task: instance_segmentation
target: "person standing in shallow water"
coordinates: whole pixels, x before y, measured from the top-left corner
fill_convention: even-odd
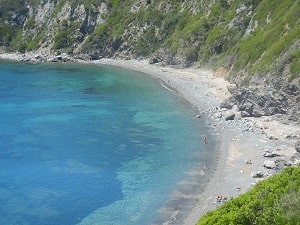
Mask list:
[[[204,134],[203,139],[204,144],[207,144],[207,138]]]

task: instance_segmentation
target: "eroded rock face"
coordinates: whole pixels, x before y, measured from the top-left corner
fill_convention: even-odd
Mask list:
[[[271,116],[276,114],[280,114],[285,115],[285,120],[293,122],[296,124],[300,124],[300,93],[299,88],[297,85],[290,83],[286,80],[273,80],[272,85],[266,86],[261,86],[264,84],[259,84],[253,88],[248,88],[242,87],[238,88],[228,87],[228,89],[232,95],[227,99],[221,103],[220,107],[222,108],[231,109],[235,104],[240,112],[242,117],[250,117]]]
[[[245,88],[241,88],[234,93],[232,97],[224,101],[221,105],[222,107],[229,108],[233,106],[231,105],[237,105],[239,111],[243,112],[241,116],[254,116],[252,117],[268,116],[273,115],[279,113],[283,114],[287,112],[285,110],[283,107],[282,103],[268,94],[260,94]]]
[[[39,53],[43,52],[48,54],[54,54],[50,51],[58,49],[60,52],[76,54],[80,54],[80,50],[84,41],[97,27],[105,22],[106,17],[109,12],[109,4],[105,1],[95,4],[91,4],[88,8],[86,3],[78,4],[74,4],[70,1],[43,0],[35,3],[28,2],[23,6],[18,9],[11,10],[11,16],[7,17],[9,18],[8,24],[16,29],[22,27],[22,31],[24,40],[30,40],[35,39],[33,46],[34,50]],[[55,45],[59,40],[65,38],[66,45]],[[67,34],[62,34],[65,30]]]

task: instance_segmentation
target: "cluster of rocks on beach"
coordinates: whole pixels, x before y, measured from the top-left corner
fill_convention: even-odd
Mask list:
[[[212,125],[217,127],[224,126],[234,127],[240,131],[240,133],[246,136],[257,136],[253,139],[265,139],[264,143],[259,145],[260,149],[259,151],[263,160],[263,166],[264,170],[254,171],[251,176],[254,178],[262,178],[267,177],[282,170],[285,167],[295,165],[300,162],[300,128],[296,119],[287,124],[286,115],[282,114],[281,108],[276,106],[268,108],[265,103],[260,105],[254,101],[256,100],[249,101],[252,108],[257,108],[257,110],[250,109],[252,114],[249,113],[247,108],[242,105],[246,105],[248,95],[244,98],[240,96],[236,99],[244,99],[242,100],[236,100],[233,93],[230,97],[222,101],[220,105],[208,113],[204,112],[210,119]],[[257,97],[258,95],[252,92],[250,96],[255,94],[259,102],[266,99],[269,97]],[[252,164],[251,158],[244,158],[245,164]],[[272,106],[272,101],[265,100]],[[227,88],[232,90],[232,84]],[[249,93],[251,92],[247,90],[241,91]],[[269,112],[273,110],[273,114]]]
[[[1,56],[1,58],[14,60],[22,62],[42,63],[49,62],[57,63],[62,62],[78,62],[78,60],[71,57],[66,54],[53,54],[55,55],[50,54],[28,53],[2,53]]]
[[[212,129],[219,137],[221,142],[219,154],[224,154],[219,159],[224,161],[219,161],[214,175],[203,194],[199,196],[199,203],[188,217],[184,220],[183,224],[188,225],[196,224],[201,215],[220,206],[225,201],[220,201],[216,200],[218,196],[223,196],[227,199],[233,198],[245,192],[258,182],[274,174],[278,173],[285,167],[296,165],[300,162],[300,128],[296,122],[287,123],[286,116],[282,114],[251,116],[250,115],[244,116],[242,112],[238,109],[238,105],[232,103],[230,107],[224,107],[228,100],[227,98],[217,106],[201,112],[197,117],[207,117]],[[228,150],[223,152],[224,148]]]

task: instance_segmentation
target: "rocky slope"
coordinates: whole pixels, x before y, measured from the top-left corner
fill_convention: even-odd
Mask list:
[[[36,52],[35,60],[45,60],[51,56],[57,56],[54,61],[62,60],[61,54],[66,54],[73,58],[83,59],[116,58],[148,58],[151,63],[169,64],[173,65],[210,67],[215,70],[217,75],[223,76],[236,84],[237,88],[232,91],[233,97],[222,106],[236,105],[242,116],[255,116],[279,114],[283,114],[282,120],[299,124],[300,112],[300,101],[299,97],[300,83],[300,0],[189,0],[130,0],[126,1],[112,0],[12,0],[0,0],[0,44],[2,51]]]

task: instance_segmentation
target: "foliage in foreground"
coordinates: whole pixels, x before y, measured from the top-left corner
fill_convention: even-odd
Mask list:
[[[279,174],[277,174],[266,180],[260,182],[256,185],[248,192],[238,197],[227,202],[219,208],[204,215],[200,220],[197,225],[225,225],[229,224],[236,225],[250,225],[254,224],[265,225],[300,225],[300,164],[296,167],[290,167],[285,169]]]

